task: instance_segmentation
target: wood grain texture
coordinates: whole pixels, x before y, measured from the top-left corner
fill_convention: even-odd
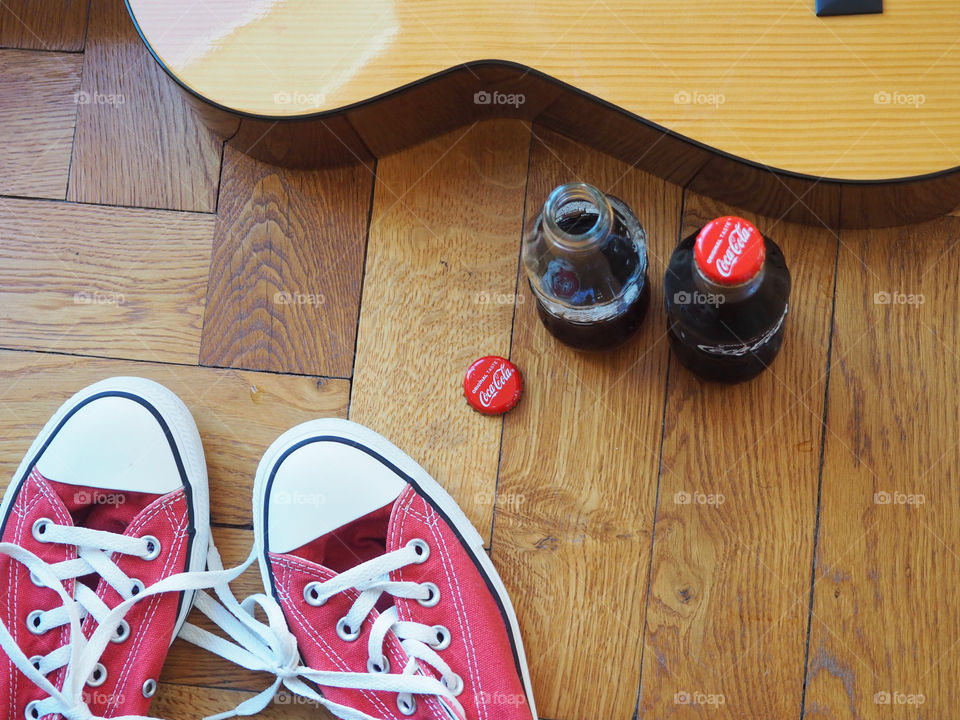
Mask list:
[[[95,207],[58,202],[0,199],[0,347],[52,350],[102,356],[186,363],[197,363],[214,225],[213,216],[177,212]]]
[[[519,280],[523,299],[516,311],[512,357],[524,374],[526,389],[522,403],[505,420],[501,471],[491,554],[517,607],[541,716],[568,719],[587,717],[627,720],[634,716],[640,672],[642,636],[668,351],[660,281],[669,253],[678,238],[681,207],[681,189],[553,134],[538,134],[533,142],[527,198],[528,215],[536,212],[556,184],[580,179],[618,196],[635,209],[648,234],[652,293],[651,310],[637,337],[617,351],[600,354],[578,353],[559,344],[541,325],[525,277]]]
[[[791,301],[783,348],[769,369],[753,381],[732,387],[702,382],[672,359],[670,368],[645,640],[640,717],[767,718],[797,715],[802,691],[798,668],[804,663],[820,457],[820,449],[837,239],[830,231],[746,216],[782,248],[792,275]],[[686,192],[684,210],[683,237],[715,217],[728,214],[734,209]]]
[[[960,579],[960,528],[957,524],[960,421],[955,390],[960,374],[958,307],[960,294],[956,281],[958,218],[946,218],[923,225],[880,232],[845,232],[839,260],[836,315],[823,473],[822,502],[807,676],[806,718],[848,720],[877,717],[932,718],[955,716],[958,699],[960,621],[955,610]]]
[[[98,380],[119,375],[132,375],[154,379],[180,396],[196,419],[205,450],[211,491],[211,516],[213,522],[247,525],[251,524],[251,493],[257,464],[270,443],[291,426],[319,417],[344,417],[350,386],[342,380],[321,380],[256,372],[84,358],[28,352],[0,351],[0,428],[0,478],[6,484],[37,433],[56,409],[75,392]]]
[[[366,235],[373,176],[372,168],[360,164],[327,170],[311,171],[275,168],[226,147],[223,186],[218,217],[201,359],[206,364],[344,377],[351,375],[355,342]]]
[[[64,200],[66,194],[76,114],[82,57],[74,54],[10,50],[0,50],[0,194]]]
[[[160,678],[161,683],[247,690],[259,690],[267,685],[268,676],[248,671],[214,654],[178,638],[171,647]],[[235,567],[246,561],[253,548],[254,535],[252,530],[214,527],[212,531],[214,541],[226,568]],[[240,600],[252,594],[265,592],[258,564],[254,564],[230,585],[235,595]],[[216,634],[223,634],[202,613],[194,609],[188,617],[189,622]]]
[[[474,412],[463,398],[463,376],[470,364],[481,356],[509,354],[516,274],[523,221],[523,199],[530,134],[526,125],[494,120],[446,136],[380,161],[371,224],[350,417],[374,428],[408,452],[449,490],[485,538],[489,540],[497,478],[502,420]]]
[[[451,489],[486,534],[493,518],[492,554],[518,609],[542,716],[554,720],[660,718],[949,719],[956,713],[960,654],[956,593],[960,571],[957,379],[959,373],[956,271],[960,217],[889,231],[843,232],[840,247],[830,232],[752,218],[786,250],[796,286],[784,349],[769,373],[742,387],[704,386],[671,360],[663,335],[662,272],[677,237],[711,216],[732,209],[688,192],[682,219],[680,190],[536,126],[498,122],[382,160],[362,306],[359,287],[373,179],[361,166],[316,174],[274,169],[238,155],[239,134],[228,149],[220,216],[78,205],[46,200],[0,199],[0,349],[0,374],[0,477],[8,479],[39,428],[66,397],[91,382],[117,374],[149,376],[181,395],[197,418],[209,463],[212,511],[215,537],[228,565],[241,561],[251,549],[250,490],[259,456],[279,433],[313,416],[346,416],[350,384],[310,373],[351,376],[355,326],[360,321],[353,417],[387,434]],[[515,319],[509,296],[480,310],[472,301],[514,293],[522,200],[532,214],[554,184],[579,177],[630,201],[650,234],[652,306],[640,337],[616,354],[581,355],[558,345],[541,327],[522,276]],[[229,709],[270,682],[177,640],[165,667],[153,714],[186,720]],[[27,58],[20,74],[0,71],[0,136],[24,109],[8,101],[11,82],[44,96],[10,145],[0,144],[3,177],[67,115],[60,77],[53,91],[50,53],[1,52],[0,58]],[[525,375],[526,395],[504,422],[473,415],[460,398],[462,371],[476,356],[511,353]],[[183,200],[169,191],[170,165],[132,164],[103,150],[128,142],[104,124],[102,139],[88,145],[89,177],[128,178],[166,204]],[[152,91],[131,113],[136,133],[157,133],[154,146],[183,160],[192,141],[166,123],[180,113]],[[891,211],[845,186],[840,208],[827,201],[821,218]],[[119,32],[96,50],[114,78],[136,43]],[[264,714],[272,718],[329,717],[323,711],[285,696]],[[275,292],[309,293],[321,281],[326,304],[272,307]],[[822,425],[834,270],[839,263],[826,430]],[[749,196],[754,186],[709,166],[734,195]],[[693,491],[724,494],[722,506],[677,502]],[[240,596],[263,589],[255,569],[234,583]],[[304,375],[196,366],[201,352],[214,364],[236,364]],[[874,20],[849,19],[849,31],[866,42]],[[928,54],[924,49],[902,66],[904,83]],[[888,7],[895,21],[932,6]],[[705,168],[678,161],[676,179]],[[819,504],[817,498],[821,437],[826,437]],[[583,109],[583,128],[608,121]],[[349,278],[333,266],[341,256],[352,264]],[[530,132],[534,133],[528,189],[525,173]],[[664,142],[631,155],[663,155]],[[494,484],[503,422],[501,480]],[[415,401],[389,394],[399,386],[414,393]],[[901,45],[891,48],[891,63],[905,59]],[[703,4],[694,19],[717,12]],[[923,505],[900,502],[920,493]],[[722,120],[730,102],[709,116]]]
[[[587,9],[580,0],[557,0],[548,4],[492,0],[481,3],[453,0],[419,3],[361,0],[333,12],[314,0],[292,0],[253,10],[246,0],[227,0],[199,11],[192,1],[130,0],[136,19],[160,59],[188,86],[224,106],[270,117],[297,116],[347,107],[467,63],[488,59],[519,63],[708,146],[768,166],[823,177],[861,179],[908,177],[959,165],[960,103],[953,87],[960,61],[960,46],[955,44],[960,8],[953,0],[887,0],[883,14],[818,19],[810,2],[715,0],[709,3],[671,0],[612,0]]]
[[[223,140],[201,122],[189,109],[175,83],[158,67],[141,43],[121,0],[92,0],[75,141],[68,198],[79,202],[211,212],[215,210]]]
[[[61,0],[55,3],[32,0],[5,0],[0,7],[0,47],[58,51],[79,51],[83,49],[87,26],[88,0]]]

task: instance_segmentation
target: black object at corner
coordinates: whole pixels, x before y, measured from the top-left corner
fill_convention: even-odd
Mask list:
[[[821,17],[826,16],[872,14],[883,13],[883,0],[817,0],[816,5],[816,14]]]

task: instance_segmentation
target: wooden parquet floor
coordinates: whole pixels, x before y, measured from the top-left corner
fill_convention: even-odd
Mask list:
[[[159,380],[181,395],[198,419],[209,461],[215,538],[229,563],[246,557],[252,542],[249,494],[256,462],[269,443],[291,425],[316,416],[351,417],[392,438],[450,490],[485,537],[518,609],[542,717],[554,720],[657,718],[775,719],[960,718],[960,438],[959,217],[944,217],[920,226],[845,232],[748,216],[783,247],[795,283],[784,348],[769,372],[744,386],[718,387],[699,382],[671,359],[663,316],[662,273],[677,239],[717,214],[737,212],[533,125],[504,120],[480,123],[370,164],[314,171],[273,168],[241,153],[198,120],[140,43],[119,0],[69,0],[56,5],[5,0],[0,5],[0,476],[6,482],[44,421],[75,390],[106,375],[135,374]],[[614,353],[584,356],[560,346],[542,329],[517,264],[522,223],[554,185],[576,178],[626,199],[648,229],[654,302],[640,337]],[[268,681],[176,641],[152,712],[179,720],[227,709]],[[460,395],[468,363],[486,353],[510,356],[525,374],[526,392],[517,410],[500,419],[472,413]],[[271,718],[317,717],[316,708],[288,700],[269,709]],[[252,572],[237,582],[239,593],[259,590]]]

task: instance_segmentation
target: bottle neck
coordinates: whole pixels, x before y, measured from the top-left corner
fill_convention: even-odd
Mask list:
[[[542,212],[542,232],[546,240],[567,253],[575,254],[588,252],[602,247],[612,230],[614,221],[612,208],[606,195],[593,186],[583,183],[570,183],[556,188],[547,199]]]
[[[734,303],[742,301],[753,295],[763,282],[765,275],[766,262],[762,265],[759,271],[751,278],[745,282],[737,285],[726,285],[717,283],[707,278],[702,272],[695,259],[692,259],[694,285],[703,293],[724,297],[723,303]]]

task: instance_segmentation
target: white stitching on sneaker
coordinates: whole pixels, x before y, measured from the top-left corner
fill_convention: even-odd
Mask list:
[[[161,572],[161,576],[166,577],[172,572],[174,563],[186,538],[186,534],[180,531],[185,529],[187,525],[187,518],[182,515],[178,523],[169,511],[170,505],[180,501],[180,496],[172,496],[155,508],[153,512],[140,518],[137,524],[130,529],[135,532],[150,522],[162,511],[166,516],[170,527],[174,528],[175,542],[167,556],[164,566]],[[160,606],[160,596],[148,600],[148,609],[142,621],[138,625],[137,633],[130,644],[130,649],[125,663],[121,669],[117,687],[124,687],[131,671],[136,665],[143,645],[143,641]]]
[[[420,497],[414,494],[410,494],[402,508],[402,515],[400,523],[396,526],[394,531],[395,543],[403,536],[408,518],[413,517],[417,518],[431,530],[434,541],[442,545],[443,555],[441,559],[441,566],[448,584],[456,593],[456,600],[453,604],[461,633],[465,640],[468,669],[473,677],[480,678],[479,667],[470,626],[465,617],[462,609],[464,604],[456,573],[452,572],[448,566],[449,550],[439,529],[439,517],[436,513],[432,513],[427,506],[427,513],[422,513],[412,505]],[[486,703],[480,703],[481,720],[487,718]],[[484,691],[478,680],[478,686],[473,690],[479,695]],[[402,580],[403,572],[402,568],[398,573]]]

